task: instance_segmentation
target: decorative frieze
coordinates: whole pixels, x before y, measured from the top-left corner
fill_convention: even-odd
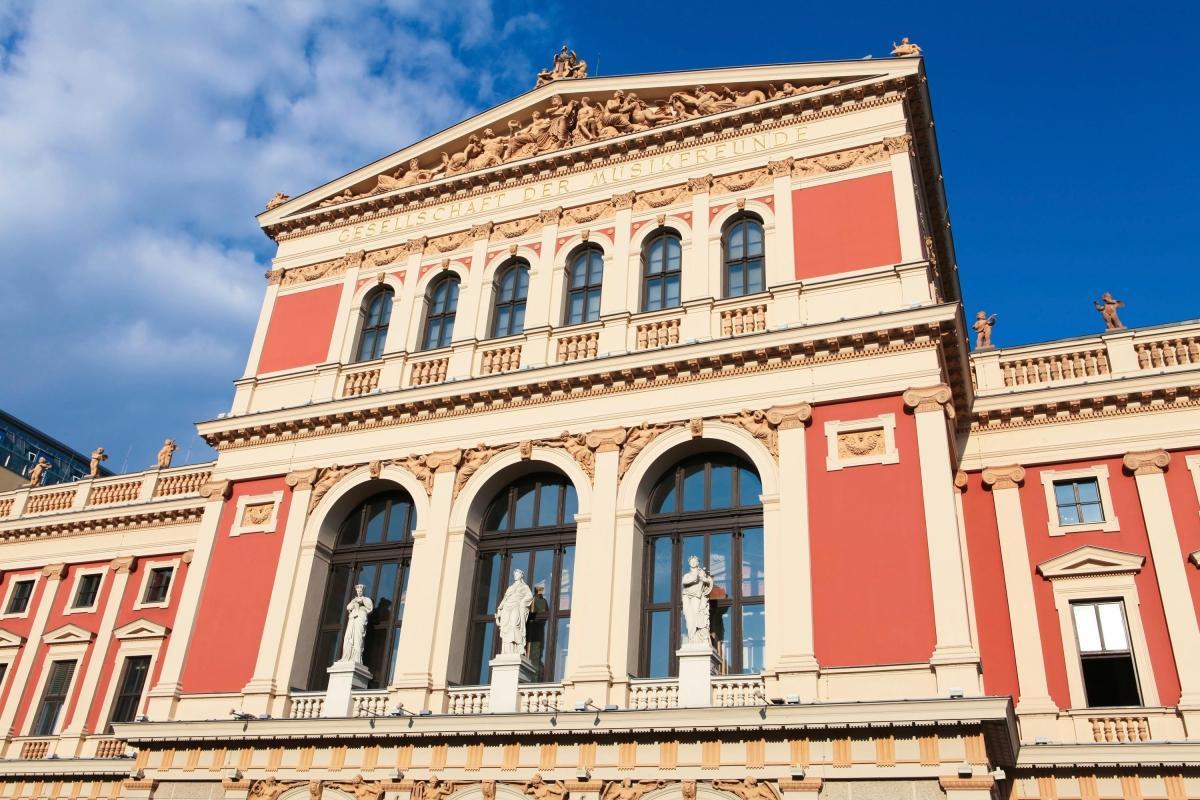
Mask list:
[[[840,172],[853,167],[867,166],[885,161],[891,157],[883,141],[872,144],[827,154],[795,160],[793,164],[793,175],[804,178],[815,177],[831,173]]]

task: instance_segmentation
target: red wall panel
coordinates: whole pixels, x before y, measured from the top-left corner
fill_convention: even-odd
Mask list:
[[[199,601],[199,607],[181,678],[183,692],[240,691],[252,675],[263,630],[292,493],[281,477],[237,483],[223,509],[213,550]],[[268,533],[253,533],[230,538],[238,497],[266,494],[284,489],[275,531]]]
[[[892,177],[890,172],[793,190],[793,226],[795,249],[795,275],[798,280],[875,266],[898,263],[901,257],[898,225]]]
[[[342,285],[335,285],[321,288],[278,296],[274,304],[257,370],[259,374],[317,364],[326,360],[337,316]]]
[[[1197,488],[1191,473],[1187,468],[1186,459],[1189,455],[1198,455],[1199,450],[1173,452],[1171,461],[1166,473],[1167,488],[1180,544],[1180,556],[1185,562],[1185,569],[1191,591],[1193,605],[1200,619],[1200,568],[1189,558],[1191,554],[1200,550],[1200,503],[1197,498]]]
[[[807,448],[814,603],[814,635],[817,661],[824,667],[929,661],[936,641],[915,424],[898,396],[814,407]],[[896,415],[896,442],[900,457],[899,464],[854,466],[838,471],[827,471],[824,423],[829,420],[854,420],[886,413]]]

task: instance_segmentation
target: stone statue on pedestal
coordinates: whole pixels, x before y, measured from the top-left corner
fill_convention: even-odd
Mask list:
[[[1125,325],[1120,321],[1117,311],[1125,306],[1124,301],[1118,300],[1113,297],[1110,292],[1104,292],[1100,301],[1093,301],[1094,307],[1100,312],[1105,323],[1107,331],[1124,329]]]
[[[976,338],[975,345],[976,349],[988,348],[992,347],[991,333],[997,318],[996,314],[989,315],[984,311],[979,311],[973,324],[973,329],[976,334]]]
[[[40,486],[44,480],[45,474],[49,469],[50,465],[45,458],[39,458],[38,461],[31,470],[29,476],[29,488],[36,488]]]
[[[167,438],[163,446],[158,453],[157,458],[157,468],[162,469],[170,468],[173,454],[177,448],[176,442],[172,439]]]
[[[103,447],[98,447],[91,453],[89,468],[89,477],[94,478],[99,476],[100,466],[102,462],[108,460],[108,456]]]
[[[501,654],[524,654],[526,642],[526,626],[533,601],[533,594],[524,579],[524,572],[519,569],[513,571],[513,583],[508,587],[495,612],[495,620],[501,635]]]
[[[701,565],[698,557],[693,555],[688,558],[689,570],[682,578],[682,608],[686,625],[686,643],[701,643],[706,644],[710,642],[710,613],[709,600],[714,584],[713,579]]]
[[[363,654],[366,630],[368,618],[374,607],[371,599],[363,594],[365,586],[358,584],[355,588],[355,595],[347,606],[348,615],[346,631],[343,640],[342,654],[339,661],[359,664],[363,664]]]

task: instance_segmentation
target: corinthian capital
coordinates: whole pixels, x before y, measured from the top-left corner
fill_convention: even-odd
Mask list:
[[[1162,449],[1143,451],[1133,451],[1126,453],[1123,459],[1124,466],[1135,475],[1144,475],[1161,474],[1169,464],[1171,458],[1169,453]]]
[[[936,411],[944,409],[948,417],[954,417],[954,410],[951,403],[952,395],[950,387],[944,383],[931,386],[910,388],[903,393],[903,401],[907,407],[911,408],[916,412]]]
[[[985,485],[991,486],[993,490],[1002,489],[1015,489],[1025,479],[1025,468],[1019,465],[1004,465],[1006,466],[985,467],[982,472],[982,479]]]

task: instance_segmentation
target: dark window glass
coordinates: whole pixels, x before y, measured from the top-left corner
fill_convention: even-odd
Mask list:
[[[150,667],[150,656],[135,656],[126,658],[124,664],[110,721],[117,723],[135,721]]]
[[[454,272],[436,280],[429,293],[429,303],[422,342],[422,349],[427,350],[450,346],[452,341],[460,283],[458,276]]]
[[[374,292],[365,300],[363,308],[363,322],[355,358],[356,363],[380,358],[383,354],[393,301],[393,290],[389,287],[385,287]]]
[[[568,283],[566,325],[572,325],[594,321],[599,318],[603,267],[603,253],[598,247],[589,246],[572,254],[568,264]]]
[[[156,567],[151,570],[148,580],[145,595],[143,599],[143,603],[161,603],[167,600],[173,575],[174,567]]]
[[[1119,600],[1071,603],[1080,658],[1088,707],[1131,706],[1141,705],[1140,692],[1130,642],[1123,602]]]
[[[31,731],[32,736],[47,736],[55,734],[76,667],[75,660],[52,661],[40,703],[39,701]]]
[[[726,297],[735,297],[763,291],[765,287],[764,270],[764,241],[762,224],[757,218],[747,215],[736,218],[727,225],[722,239],[724,271],[724,292]]]
[[[489,661],[499,653],[501,645],[494,619],[495,608],[513,579],[513,570],[521,569],[535,597],[526,630],[527,656],[538,668],[538,681],[558,681],[562,678],[569,635],[569,622],[573,593],[575,521],[578,503],[574,486],[561,475],[544,473],[522,477],[501,490],[484,516],[484,529],[481,533],[471,606],[472,620],[463,681],[468,684],[487,683],[490,676]]]
[[[492,338],[497,338],[521,334],[523,330],[526,302],[528,290],[528,264],[523,261],[517,260],[502,268],[496,282],[496,293],[493,311]]]
[[[678,673],[675,652],[684,640],[680,586],[690,556],[698,557],[715,582],[710,599],[710,631],[724,674],[761,672],[765,650],[765,567],[759,477],[747,463],[733,456],[709,455],[686,459],[665,472],[651,492],[645,530],[644,586],[645,608],[642,630],[641,673],[646,677],[664,677]]]
[[[91,608],[96,604],[102,577],[101,573],[93,573],[80,576],[72,609]]]
[[[1060,525],[1072,525],[1104,522],[1103,508],[1097,478],[1081,478],[1054,482],[1054,492]]]
[[[372,599],[373,609],[368,619],[364,650],[364,663],[372,672],[370,688],[386,688],[394,668],[406,596],[412,549],[412,530],[416,523],[411,497],[404,491],[388,491],[370,497],[352,510],[339,529],[336,547],[331,557],[323,603],[317,623],[317,633],[309,679],[309,689],[323,689],[327,683],[326,668],[340,657],[347,615],[346,607],[359,583],[364,586],[363,595]]]
[[[9,596],[8,604],[5,610],[5,614],[20,614],[25,612],[28,608],[32,594],[35,581],[32,579],[14,581],[12,590]]]
[[[678,233],[667,228],[651,237],[643,248],[642,267],[643,275],[642,298],[642,311],[655,311],[680,306],[681,278],[681,241]]]

